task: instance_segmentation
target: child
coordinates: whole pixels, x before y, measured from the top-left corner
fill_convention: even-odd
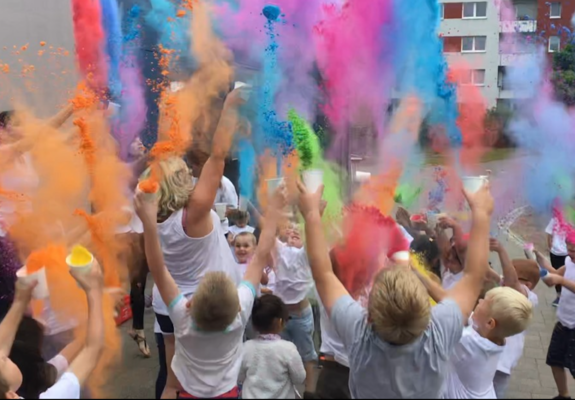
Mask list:
[[[239,233],[247,232],[253,234],[255,230],[255,228],[248,225],[249,220],[251,215],[246,211],[239,211],[239,210],[235,212],[236,218],[235,225],[230,226],[229,229],[230,233],[236,238]]]
[[[503,285],[517,291],[526,297],[533,307],[538,306],[538,296],[533,292],[540,279],[540,274],[536,261],[523,259],[511,260],[510,259],[505,249],[496,239],[490,239],[490,246],[491,250],[498,253],[503,273]],[[522,356],[525,340],[525,332],[507,338],[503,353],[499,360],[495,377],[493,383],[497,398],[504,398],[509,384],[511,372],[515,368]]]
[[[559,393],[558,398],[570,398],[569,390],[567,382],[567,375],[565,369],[569,370],[574,378],[575,376],[575,357],[572,356],[575,349],[575,343],[572,339],[575,334],[575,262],[575,237],[571,236],[567,236],[566,240],[568,256],[566,256],[565,265],[557,270],[551,266],[539,252],[535,252],[539,266],[543,267],[552,273],[543,278],[544,282],[547,286],[562,285],[561,300],[558,307],[557,314],[558,321],[554,329],[547,356],[547,365],[551,367],[552,371]]]
[[[285,243],[280,240],[276,241],[277,258],[275,262],[275,274],[276,282],[275,293],[286,305],[290,314],[290,318],[281,337],[295,344],[305,365],[306,371],[306,393],[312,393],[315,382],[314,376],[317,357],[313,337],[315,327],[314,322],[314,317],[311,305],[307,297],[313,287],[313,281],[306,252],[297,226],[293,223],[289,228],[280,233],[280,238],[286,239]]]
[[[524,295],[511,288],[496,288],[489,291],[484,300],[480,300],[471,318],[470,325],[463,331],[463,336],[450,357],[450,369],[447,379],[445,398],[458,399],[497,399],[493,383],[500,357],[503,357],[506,338],[519,334],[525,331],[532,317],[532,304]]]
[[[551,264],[553,268],[558,269],[565,265],[565,260],[568,254],[567,251],[565,239],[565,233],[558,230],[557,218],[552,218],[545,230],[549,252]],[[552,304],[553,307],[558,307],[561,296],[561,286],[557,285],[555,288],[557,293],[557,298]]]
[[[236,289],[236,284],[223,272],[209,272],[205,274],[193,296],[189,302],[181,293],[176,283],[165,266],[156,223],[158,207],[157,201],[148,201],[140,191],[135,196],[136,209],[144,225],[145,250],[150,269],[163,301],[168,305],[170,317],[173,323],[176,342],[175,354],[172,364],[172,369],[181,386],[178,398],[238,398],[237,378],[241,367],[242,343],[244,332],[250,316],[263,270],[275,239],[276,225],[285,202],[285,195],[282,188],[275,193],[271,202],[260,244],[249,264],[243,281]]]
[[[99,264],[94,262],[90,273],[74,273],[73,275],[81,288],[86,292],[88,303],[88,323],[85,347],[81,350],[75,342],[65,348],[61,353],[50,362],[57,368],[57,382],[38,397],[42,399],[56,399],[60,398],[79,399],[82,386],[86,383],[99,361],[104,342],[104,326],[102,305],[103,287],[103,276]],[[11,309],[0,325],[0,398],[19,398],[16,393],[22,384],[23,380],[22,372],[8,357],[14,342],[17,330],[21,320],[30,303],[33,290],[36,284],[28,285],[18,281],[16,285],[16,297]],[[27,376],[26,380],[36,380],[45,379],[38,370],[39,376]]]
[[[286,306],[279,297],[272,295],[265,295],[255,301],[252,313],[252,323],[259,335],[256,340],[248,341],[244,346],[243,358],[239,381],[243,383],[243,397],[252,399],[296,399],[296,392],[295,386],[305,382],[306,373],[297,349],[293,343],[282,340],[280,334],[283,330],[289,318],[289,313]]]
[[[424,286],[408,268],[399,266],[383,270],[377,275],[371,292],[367,311],[354,301],[333,272],[324,235],[319,211],[322,189],[313,194],[308,193],[304,185],[298,181],[300,210],[306,222],[307,250],[317,290],[337,333],[348,350],[350,369],[350,391],[353,398],[440,398],[448,369],[448,357],[461,339],[463,326],[473,310],[482,288],[488,265],[488,236],[493,203],[488,184],[475,193],[466,193],[472,212],[472,226],[466,267],[462,278],[449,293],[449,298],[431,309],[428,294]]]
[[[234,243],[234,248],[236,260],[240,269],[241,276],[244,276],[249,262],[253,256],[255,252],[257,245],[256,237],[251,233],[247,232],[243,232],[238,234],[235,238]]]

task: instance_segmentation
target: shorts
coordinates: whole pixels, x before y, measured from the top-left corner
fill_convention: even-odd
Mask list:
[[[351,399],[349,384],[350,369],[347,367],[336,362],[324,360],[322,363],[322,368],[319,374],[315,395],[315,398],[322,399]]]
[[[175,331],[174,326],[169,316],[156,313],[155,312],[156,319],[163,335],[173,335]]]
[[[552,335],[547,356],[546,364],[551,367],[566,368],[570,371],[573,377],[575,378],[575,330],[564,327],[560,322],[557,322]]]
[[[314,330],[314,318],[311,306],[299,313],[290,313],[290,319],[281,335],[283,339],[291,342],[295,344],[300,355],[304,363],[316,360],[318,358],[313,340]]]

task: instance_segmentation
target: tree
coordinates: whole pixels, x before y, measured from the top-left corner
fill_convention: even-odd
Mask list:
[[[575,106],[575,46],[570,43],[562,50],[554,54],[553,59],[553,71],[551,76],[551,80],[553,85],[556,97],[568,106]]]

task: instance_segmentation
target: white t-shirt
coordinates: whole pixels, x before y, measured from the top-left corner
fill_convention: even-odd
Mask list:
[[[334,357],[335,361],[340,364],[349,367],[349,359],[345,346],[335,330],[329,317],[320,299],[319,295],[316,290],[316,294],[320,308],[320,315],[321,337],[322,341],[320,351],[324,354]]]
[[[575,329],[575,294],[563,286],[561,294],[561,300],[558,307],[557,314],[557,318],[562,325],[570,329]],[[569,256],[565,259],[565,266],[566,268],[564,277],[568,280],[575,281],[575,265]]]
[[[552,218],[545,230],[546,234],[552,235],[552,242],[551,253],[558,256],[566,256],[568,255],[566,243],[565,238],[565,233],[559,230],[556,231],[557,225],[557,218]]]
[[[463,335],[459,343],[455,348],[450,358],[450,367],[446,382],[446,388],[444,397],[450,399],[497,399],[496,394],[494,389],[493,382],[500,356],[503,352],[504,346],[499,346],[487,339],[482,337],[473,327],[468,327],[463,330]]]
[[[248,225],[247,225],[244,227],[239,227],[236,225],[234,225],[229,227],[229,232],[231,232],[232,233],[234,237],[241,233],[245,232],[252,233],[252,235],[255,230],[255,228]]]
[[[246,399],[296,399],[296,385],[304,384],[306,373],[302,360],[295,345],[278,337],[278,339],[272,340],[259,339],[249,341],[244,344],[242,364],[238,381],[243,382],[242,397]]]
[[[77,378],[73,373],[65,372],[69,366],[65,357],[58,355],[48,362],[57,369],[57,375],[59,378],[55,384],[39,396],[40,399],[80,399],[81,386]]]
[[[186,306],[187,300],[182,294],[169,306],[170,317],[174,325],[176,342],[172,368],[184,390],[193,396],[200,398],[214,398],[226,393],[236,387],[242,360],[242,350],[243,338],[246,325],[251,315],[256,293],[255,288],[248,282],[242,282],[238,288],[238,293],[241,309],[235,321],[223,332],[201,332],[195,326]]]
[[[180,290],[186,297],[193,294],[196,290],[201,280],[206,273],[219,271],[226,272],[238,284],[242,279],[226,238],[222,232],[219,218],[215,211],[210,211],[213,222],[213,231],[201,238],[191,238],[184,231],[182,224],[183,210],[179,210],[171,215],[166,221],[158,224],[158,231],[166,267],[174,279]],[[162,315],[168,315],[168,311],[156,286],[154,286],[153,295],[153,307],[155,312]]]
[[[221,186],[217,191],[215,203],[225,203],[232,207],[238,207],[239,202],[239,198],[235,188],[232,182],[228,178],[224,176],[222,177]]]
[[[294,305],[299,303],[305,299],[313,287],[314,283],[305,247],[300,248],[292,247],[276,239],[277,258],[276,263],[276,290],[274,294],[281,298],[286,305]]]
[[[445,269],[443,274],[442,281],[442,285],[445,290],[449,290],[451,289],[462,279],[463,275],[463,271],[460,272],[456,274],[454,274],[450,271],[447,269]]]
[[[513,336],[506,339],[506,344],[504,347],[503,353],[499,359],[497,370],[503,373],[510,375],[512,371],[518,364],[523,354],[526,332],[521,333]],[[523,286],[527,293],[527,297],[534,307],[538,307],[538,298],[536,294],[530,291],[524,284]]]

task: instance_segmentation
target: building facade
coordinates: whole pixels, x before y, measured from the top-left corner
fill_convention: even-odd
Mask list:
[[[575,8],[575,2],[567,0],[557,1],[535,0],[513,0],[508,3],[512,8],[501,8],[498,1],[481,1],[441,0],[441,18],[440,33],[444,39],[444,51],[449,64],[460,63],[470,69],[469,74],[462,78],[461,84],[477,86],[482,94],[488,108],[499,106],[511,108],[524,97],[520,92],[510,90],[505,79],[507,71],[526,57],[532,57],[542,43],[550,58],[554,52],[559,51],[572,38],[571,21]]]

